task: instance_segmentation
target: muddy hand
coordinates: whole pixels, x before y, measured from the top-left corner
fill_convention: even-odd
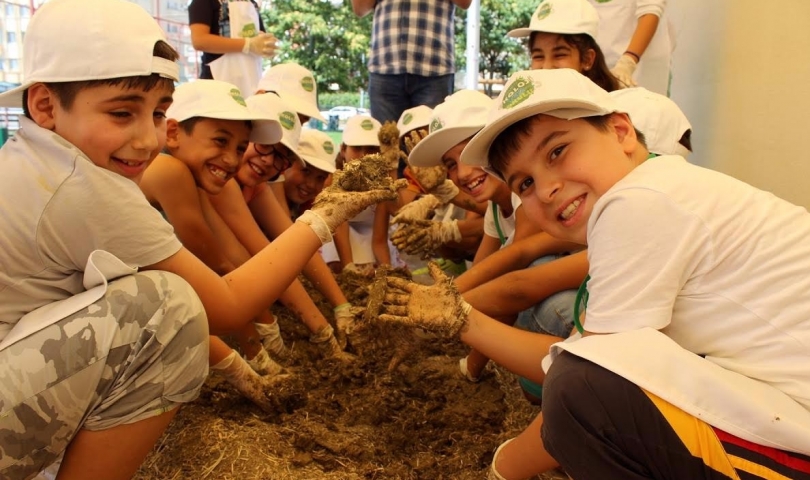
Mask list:
[[[439,165],[431,167],[417,167],[409,164],[412,175],[422,189],[427,193],[431,193],[447,179],[447,168],[443,165]]]
[[[406,149],[406,154],[410,155],[416,145],[423,139],[428,136],[428,130],[425,128],[411,131],[408,135],[405,136],[404,141]]]
[[[386,121],[379,130],[378,137],[380,144],[380,153],[385,159],[389,169],[394,170],[398,168],[400,159],[407,161],[407,157],[400,149],[399,135],[400,133],[394,121]]]
[[[448,338],[454,338],[460,333],[467,323],[467,318],[472,308],[461,296],[451,279],[440,268],[434,261],[427,264],[435,284],[428,286],[406,281],[400,278],[392,277],[387,278],[388,290],[386,294],[382,308],[383,313],[377,317],[383,321],[389,321],[422,328]]]
[[[392,219],[390,223],[393,224],[409,220],[426,220],[431,216],[436,208],[442,204],[434,195],[426,195],[418,199],[403,206]]]
[[[402,222],[400,227],[391,237],[392,242],[399,250],[408,254],[428,256],[441,247],[451,242],[460,242],[462,237],[457,220],[442,222],[418,220]]]

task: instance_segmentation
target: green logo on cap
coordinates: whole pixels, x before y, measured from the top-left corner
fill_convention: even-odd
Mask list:
[[[413,119],[413,115],[410,113],[406,113],[404,117],[403,118],[403,125],[408,125]]]
[[[322,146],[324,151],[328,154],[330,154],[330,155],[334,153],[334,144],[329,140],[325,140]]]
[[[305,76],[305,77],[301,79],[301,85],[304,90],[308,92],[312,92],[314,90],[315,86],[313,77],[307,76]]]
[[[439,130],[443,128],[443,124],[439,118],[434,118],[431,122],[429,126],[429,132],[432,133]]]
[[[360,125],[361,128],[368,131],[373,130],[374,126],[372,121],[367,119],[361,122]]]
[[[243,106],[246,106],[246,103],[239,89],[235,88],[234,88],[229,91],[231,97],[238,103]]]
[[[549,3],[543,5],[537,10],[536,15],[537,20],[542,20],[549,16],[549,15],[552,11],[552,5]]]
[[[522,77],[517,77],[507,89],[504,94],[502,102],[502,107],[505,109],[513,108],[527,99],[534,93],[534,85],[530,78]]]
[[[279,114],[279,121],[282,127],[287,130],[293,130],[295,125],[295,121],[296,115],[292,112],[288,111],[284,111]]]
[[[242,38],[251,38],[257,36],[258,34],[256,26],[254,23],[248,23],[243,26],[240,34]]]

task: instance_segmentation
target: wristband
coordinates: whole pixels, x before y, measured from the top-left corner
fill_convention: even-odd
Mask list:
[[[322,244],[324,245],[333,241],[332,234],[328,225],[321,216],[311,210],[307,210],[295,221],[308,225],[318,237]]]
[[[635,58],[635,62],[638,63],[640,62],[640,56],[637,54],[629,50],[624,52],[625,55],[629,55]]]

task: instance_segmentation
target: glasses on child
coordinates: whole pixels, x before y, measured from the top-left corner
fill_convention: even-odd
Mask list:
[[[268,156],[272,155],[274,159],[273,165],[276,170],[280,172],[287,170],[292,166],[292,160],[289,151],[284,151],[272,145],[254,144],[254,148],[259,155],[264,156]]]

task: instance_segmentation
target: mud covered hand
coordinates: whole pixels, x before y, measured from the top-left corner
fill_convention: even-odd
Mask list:
[[[637,63],[631,55],[623,54],[611,70],[611,73],[626,87],[634,87],[638,85],[633,79],[633,75],[637,67]]]
[[[442,203],[433,195],[426,195],[418,199],[403,206],[391,220],[391,224],[394,224],[410,220],[425,220],[429,218],[436,208],[438,208]]]
[[[380,153],[385,159],[389,169],[394,170],[398,169],[400,160],[407,162],[407,155],[400,150],[399,131],[394,121],[387,121],[381,127],[378,134],[378,139],[380,143]]]
[[[338,171],[332,184],[321,192],[316,198],[312,208],[300,216],[297,220],[310,226],[318,236],[324,245],[332,241],[332,233],[338,225],[355,216],[370,206],[382,202],[397,199],[397,191],[407,185],[407,180],[402,179],[394,182],[390,181],[376,185],[370,185],[370,188],[364,191],[348,191],[341,188],[340,176],[346,172]]]
[[[245,38],[245,44],[243,48],[243,53],[269,58],[274,56],[276,52],[276,44],[277,40],[274,35],[262,32],[259,32],[259,34],[253,37]]]
[[[397,249],[407,254],[428,256],[442,246],[450,242],[460,242],[462,237],[457,220],[442,222],[423,220],[412,220],[400,222],[400,227],[391,236],[391,241]]]
[[[347,337],[352,333],[356,325],[355,317],[357,310],[349,303],[343,303],[333,309],[336,327],[335,335],[339,344],[342,349],[345,349],[348,341]]]
[[[446,181],[447,181],[447,168],[443,165],[439,165],[431,167],[416,167],[412,165],[409,165],[410,171],[413,177],[421,188],[427,193],[432,193]]]
[[[421,328],[434,332],[446,338],[454,338],[460,333],[467,323],[467,318],[472,308],[468,303],[464,301],[451,279],[440,268],[435,262],[430,262],[428,266],[431,276],[434,280],[434,285],[428,286],[419,284],[395,277],[387,277],[386,282],[388,287],[382,307],[382,313],[378,318],[383,321],[390,321]]]
[[[404,141],[406,149],[406,154],[410,155],[416,145],[423,139],[428,136],[428,130],[425,128],[421,129],[417,129],[412,131],[404,137]]]

